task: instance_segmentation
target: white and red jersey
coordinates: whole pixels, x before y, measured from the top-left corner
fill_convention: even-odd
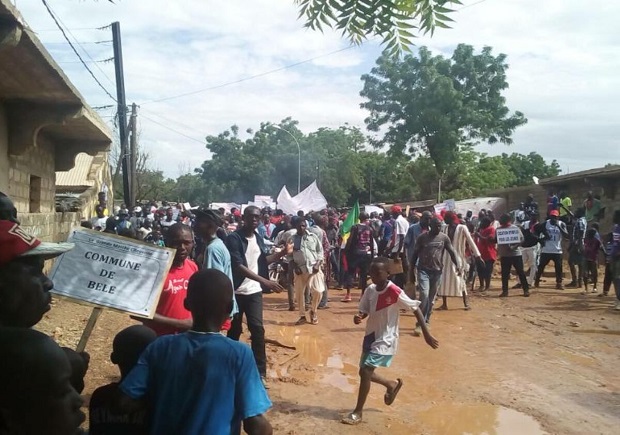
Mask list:
[[[368,315],[363,346],[363,352],[384,355],[395,355],[397,351],[399,332],[399,319],[400,309],[408,309],[417,310],[420,305],[420,301],[410,299],[403,290],[389,280],[384,290],[378,291],[375,284],[368,286],[360,301],[359,311]]]

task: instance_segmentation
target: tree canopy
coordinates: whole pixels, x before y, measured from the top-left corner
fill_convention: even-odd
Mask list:
[[[215,136],[207,136],[207,147],[213,154],[211,160],[205,161],[200,171],[202,179],[207,187],[207,194],[211,201],[228,201],[245,202],[252,199],[255,194],[277,195],[284,184],[292,194],[296,194],[299,156],[301,159],[301,185],[302,189],[315,179],[329,203],[338,206],[347,205],[357,197],[370,198],[394,198],[397,194],[411,199],[414,193],[413,181],[405,169],[406,159],[389,158],[382,153],[366,149],[366,138],[358,128],[344,125],[336,129],[321,128],[306,135],[297,128],[297,121],[288,118],[277,124],[263,122],[257,131],[247,130],[248,137],[244,140],[240,137],[239,128],[235,126]],[[295,139],[300,145],[299,151]]]
[[[509,86],[506,80],[506,55],[493,56],[491,47],[484,47],[480,54],[475,54],[472,46],[459,43],[451,58],[433,54],[425,47],[421,47],[416,55],[408,55],[403,58],[396,58],[383,53],[370,73],[362,76],[364,85],[360,95],[367,100],[361,105],[371,113],[365,121],[369,130],[376,132],[385,129],[383,137],[375,141],[376,147],[387,147],[392,155],[408,154],[413,155],[425,154],[430,158],[439,177],[443,177],[450,166],[456,162],[461,151],[480,142],[511,144],[514,130],[528,121],[522,113],[517,111],[511,114],[501,93]]]
[[[455,11],[448,6],[462,4],[457,0],[295,0],[299,7],[299,17],[305,21],[305,26],[315,30],[323,30],[323,26],[340,30],[351,42],[358,44],[370,36],[379,36],[386,45],[386,50],[393,54],[404,50],[409,51],[416,32],[433,34],[436,28],[450,28],[449,23],[453,21],[449,15]]]

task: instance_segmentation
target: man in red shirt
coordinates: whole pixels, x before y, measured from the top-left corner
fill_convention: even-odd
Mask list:
[[[152,320],[144,321],[144,324],[154,330],[158,336],[182,332],[192,328],[192,315],[184,306],[189,278],[198,270],[198,265],[188,258],[193,249],[194,241],[190,227],[180,223],[176,223],[169,228],[166,237],[166,247],[176,249],[176,254],[164,285],[155,314]]]

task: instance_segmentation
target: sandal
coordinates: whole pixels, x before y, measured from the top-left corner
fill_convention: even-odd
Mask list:
[[[351,302],[352,300],[351,296],[349,295],[346,296],[340,301],[345,302]]]
[[[389,406],[394,402],[398,393],[404,384],[401,378],[397,379],[397,384],[393,391],[391,393],[387,392],[385,393],[384,398],[384,403]]]
[[[362,423],[362,417],[352,412],[345,417],[340,421],[344,424],[351,425],[357,425],[361,423]]]

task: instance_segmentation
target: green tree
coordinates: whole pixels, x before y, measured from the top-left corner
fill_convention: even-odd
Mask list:
[[[277,195],[284,184],[292,194],[296,194],[299,152],[295,140],[299,143],[301,152],[301,184],[303,188],[315,180],[330,204],[336,206],[349,205],[357,198],[364,200],[372,195],[374,201],[412,196],[412,179],[405,170],[406,160],[366,149],[366,138],[358,128],[344,125],[336,129],[322,128],[305,136],[297,127],[297,122],[287,118],[279,124],[262,123],[257,131],[247,130],[248,138],[242,141],[237,126],[215,136],[207,136],[207,147],[213,154],[211,159],[203,163],[200,173],[210,201],[226,201],[245,202],[252,199],[255,194]],[[369,192],[371,176],[374,184],[373,192]]]
[[[387,46],[387,50],[394,53],[409,49],[415,36],[413,32],[433,33],[437,27],[444,28],[450,28],[448,24],[453,21],[448,15],[455,11],[446,6],[454,4],[461,5],[461,1],[455,0],[296,0],[300,10],[299,17],[306,21],[306,26],[314,30],[322,30],[324,26],[340,30],[355,44],[359,44],[370,35],[375,35],[381,37]]]
[[[493,56],[491,47],[484,47],[480,54],[475,54],[472,46],[460,44],[449,60],[440,55],[435,56],[425,47],[421,47],[417,55],[408,55],[401,59],[388,56],[384,53],[370,73],[362,76],[364,85],[360,95],[368,100],[361,105],[371,113],[366,120],[367,128],[371,131],[387,130],[382,138],[374,143],[379,147],[387,146],[391,154],[427,155],[432,160],[438,179],[442,181],[450,167],[458,160],[460,151],[481,142],[512,144],[511,135],[518,126],[525,124],[527,120],[521,112],[510,114],[501,92],[509,86],[506,80],[506,55]]]
[[[558,163],[555,159],[548,165],[542,156],[535,152],[532,152],[526,155],[517,153],[509,154],[503,153],[501,157],[503,162],[515,177],[514,182],[514,186],[524,186],[532,184],[533,176],[543,179],[556,176],[560,174],[560,167]]]

